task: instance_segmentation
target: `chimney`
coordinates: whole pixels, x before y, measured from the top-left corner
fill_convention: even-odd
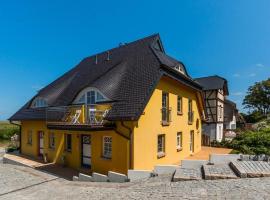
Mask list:
[[[110,59],[110,53],[111,52],[107,51],[107,59],[105,60],[109,61]]]
[[[98,56],[96,54],[95,59],[95,64],[98,64]]]

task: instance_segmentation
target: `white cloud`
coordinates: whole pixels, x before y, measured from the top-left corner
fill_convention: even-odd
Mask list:
[[[234,76],[232,77],[240,77],[240,74],[236,73],[232,75]]]
[[[257,75],[255,73],[251,73],[250,75],[249,73],[249,77],[253,77]]]
[[[241,96],[245,94],[242,92],[233,92],[232,95],[235,96]]]
[[[257,63],[256,66],[262,68],[264,67],[264,65],[260,63]]]

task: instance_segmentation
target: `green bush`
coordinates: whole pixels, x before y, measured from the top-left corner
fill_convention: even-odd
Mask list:
[[[229,143],[226,146],[244,154],[254,154],[258,155],[259,154],[263,154],[270,155],[270,129],[264,129],[266,130],[254,131],[247,131],[242,133],[238,135]]]
[[[6,122],[4,123],[5,122],[1,122],[0,125],[0,140],[10,140],[11,137],[15,134],[19,134],[19,127],[15,125],[10,124]]]

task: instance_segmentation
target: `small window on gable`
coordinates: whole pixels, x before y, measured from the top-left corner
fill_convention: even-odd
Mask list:
[[[34,108],[47,107],[48,106],[46,100],[40,97],[38,97],[35,99],[34,100],[32,104],[33,109]]]
[[[80,92],[80,93],[77,97],[74,102],[76,104],[87,104],[91,105],[92,104],[97,104],[95,103],[100,102],[108,100],[104,95],[95,88],[87,88]]]
[[[96,100],[99,101],[105,100],[104,96],[102,95],[98,92],[95,94],[97,95]]]
[[[175,67],[176,70],[183,74],[185,74],[183,66],[179,64],[178,63]]]
[[[84,103],[85,101],[85,95],[86,94],[82,95],[78,101],[78,103]]]

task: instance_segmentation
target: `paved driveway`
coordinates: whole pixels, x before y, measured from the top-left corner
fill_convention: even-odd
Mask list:
[[[0,164],[0,199],[65,199],[122,199],[257,199],[270,199],[270,178],[238,179],[231,180],[199,181],[176,182],[174,183],[170,182],[170,177],[166,176],[162,177],[152,178],[145,182],[119,184],[107,183],[88,183],[68,181],[30,168],[15,166],[4,164]]]

